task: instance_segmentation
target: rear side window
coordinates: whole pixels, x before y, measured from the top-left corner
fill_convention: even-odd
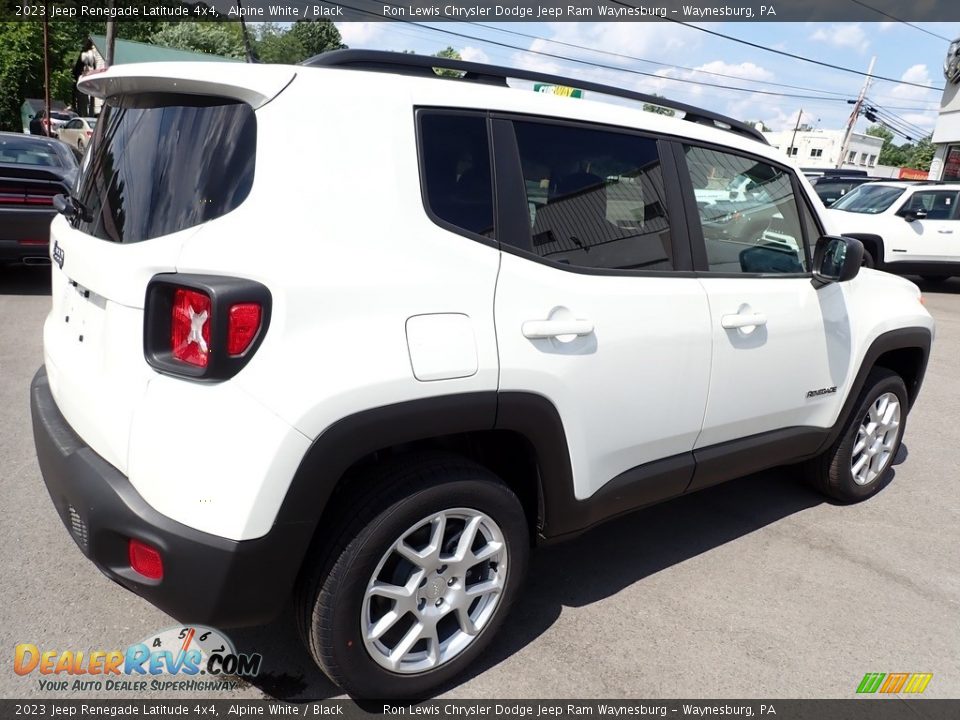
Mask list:
[[[120,243],[139,242],[189,228],[227,214],[245,200],[253,183],[256,147],[256,122],[253,109],[247,104],[223,99],[192,96],[132,96],[126,96],[119,105],[106,105],[101,113],[90,152],[85,156],[76,196],[87,212],[74,223],[78,229],[96,237]]]
[[[480,114],[451,113],[436,111],[419,111],[422,183],[426,205],[436,220],[455,229],[494,238],[494,218],[489,145],[486,118]]]
[[[688,168],[693,186],[710,271],[722,273],[746,273],[779,274],[804,273],[807,269],[808,252],[805,243],[803,227],[790,173],[782,168],[745,156],[688,145],[685,149]]]
[[[668,271],[673,269],[671,239],[657,141],[651,138],[592,128],[515,120],[514,125],[525,187],[533,253],[563,265],[606,270]]]

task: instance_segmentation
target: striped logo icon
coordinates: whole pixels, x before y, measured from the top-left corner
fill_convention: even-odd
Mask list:
[[[891,694],[903,693],[908,694],[922,694],[933,677],[933,673],[866,673],[855,691],[859,694],[872,694],[876,693]]]

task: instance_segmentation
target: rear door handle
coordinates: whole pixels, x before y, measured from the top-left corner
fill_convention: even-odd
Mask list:
[[[739,329],[766,325],[767,319],[765,315],[761,313],[739,313],[725,315],[721,317],[721,324],[724,329]]]
[[[572,320],[533,320],[525,321],[522,325],[522,334],[529,339],[553,338],[561,336],[583,336],[591,334],[594,330],[594,325],[591,321],[582,319]]]

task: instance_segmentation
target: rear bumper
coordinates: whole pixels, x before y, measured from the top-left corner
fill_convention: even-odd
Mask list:
[[[276,524],[266,536],[253,540],[233,541],[187,527],[154,510],[137,492],[126,477],[86,446],[62,416],[52,396],[44,368],[39,369],[31,385],[31,406],[35,444],[43,478],[58,514],[79,548],[105,575],[181,621],[224,627],[264,624],[279,615],[289,597],[313,528],[307,523]],[[164,573],[162,581],[149,580],[129,568],[128,541],[132,537],[154,545],[163,555]]]
[[[0,212],[0,262],[20,262],[26,258],[49,259],[50,222],[56,214],[52,211],[41,210],[17,209]]]

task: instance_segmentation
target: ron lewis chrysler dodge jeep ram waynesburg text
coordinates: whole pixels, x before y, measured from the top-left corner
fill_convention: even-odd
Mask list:
[[[32,412],[38,457],[53,503],[80,549],[109,577],[179,619],[227,627],[267,623],[292,600],[303,639],[320,668],[354,696],[389,697],[425,694],[474,661],[501,625],[524,577],[531,545],[576,534],[607,518],[771,466],[802,462],[812,484],[841,503],[862,500],[884,487],[925,372],[934,326],[913,283],[861,266],[861,241],[830,235],[821,204],[805,179],[746,125],[697,108],[671,103],[683,119],[642,112],[639,103],[667,101],[581,81],[582,89],[639,101],[635,108],[510,89],[506,77],[562,84],[570,80],[472,63],[365,51],[338,51],[297,66],[180,63],[118,66],[80,80],[80,89],[106,102],[79,176],[52,224],[52,308],[44,326],[44,365],[32,383]],[[315,145],[310,163],[289,118],[307,113],[331,141]],[[440,62],[461,76],[441,79],[431,69]]]

